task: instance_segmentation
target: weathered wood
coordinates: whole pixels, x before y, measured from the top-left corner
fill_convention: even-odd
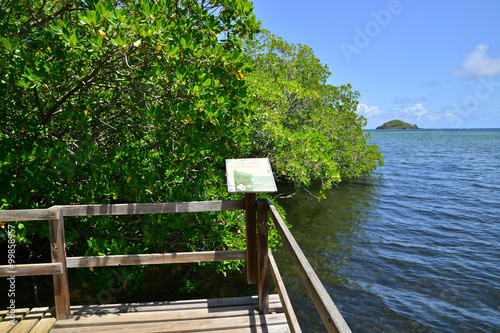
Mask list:
[[[30,332],[31,333],[48,333],[54,325],[56,321],[56,319],[52,312],[53,308],[52,308],[47,311],[42,319],[34,326]]]
[[[258,284],[258,262],[257,239],[256,232],[257,234],[256,217],[256,193],[245,193],[245,205],[246,217],[245,221],[246,229],[247,262],[247,280],[248,284]]]
[[[222,307],[220,306],[215,307],[211,306],[210,300],[203,300],[203,307],[198,306],[193,308],[190,303],[181,303],[173,302],[160,308],[156,307],[149,307],[146,303],[142,307],[130,306],[126,304],[121,305],[115,305],[117,311],[111,311],[107,308],[102,308],[99,306],[90,306],[92,312],[84,310],[77,312],[72,311],[70,318],[56,325],[64,328],[91,325],[109,325],[123,323],[138,323],[150,321],[169,320],[195,320],[207,318],[207,317],[214,318],[228,317],[228,313],[231,317],[239,316],[258,315],[256,303],[250,304],[241,304],[235,303],[234,305]]]
[[[270,299],[277,313],[260,315],[257,310],[258,297],[238,297],[234,298],[164,302],[103,305],[93,305],[71,306],[71,317],[67,320],[57,322],[51,333],[64,332],[68,333],[75,332],[174,332],[264,332],[275,333],[288,331],[285,315],[283,315],[278,295],[271,295]]]
[[[30,221],[43,220],[58,219],[58,210],[49,208],[50,209],[37,209],[15,210],[8,210],[0,211],[0,221],[4,222],[15,221]]]
[[[0,277],[6,277],[14,275],[17,276],[45,275],[62,274],[62,263],[40,263],[38,264],[17,264],[12,269],[10,265],[4,265],[0,266]]]
[[[246,259],[246,250],[234,250],[232,251],[214,251],[194,252],[172,253],[143,254],[129,255],[85,256],[87,257],[69,257],[66,259],[68,268],[88,267],[132,265],[168,264],[181,263],[207,262],[233,260],[242,260]]]
[[[0,323],[0,332],[10,332],[25,316],[29,311],[31,309],[27,308],[16,308],[15,311],[14,318],[11,318],[11,317],[8,311],[6,315]],[[13,321],[15,324],[14,326],[12,323]]]
[[[258,307],[258,296],[244,296],[238,297],[211,299],[200,299],[173,301],[147,302],[135,303],[113,304],[83,305],[75,305],[71,306],[71,318],[79,318],[101,314],[112,313],[143,312],[150,312],[165,311],[178,308],[184,310],[209,309],[213,312],[223,312],[218,309],[233,308],[240,306],[248,306],[256,310]],[[278,295],[270,295],[270,307],[279,312],[281,308],[280,300]]]
[[[232,314],[226,314],[226,317],[216,318],[206,318],[190,320],[169,321],[167,320],[152,319],[142,322],[96,325],[92,324],[88,326],[72,327],[57,326],[62,322],[58,321],[50,333],[64,332],[69,333],[97,332],[116,333],[130,332],[141,333],[174,332],[253,332],[266,332],[270,333],[279,332],[283,332],[283,328],[286,324],[284,315],[280,314],[259,315],[247,314],[243,316],[232,316]],[[274,325],[280,330],[278,331],[273,330]]]
[[[266,200],[257,200],[257,212],[258,234],[258,279],[259,313],[264,314],[269,313],[269,285],[268,262],[268,206]]]
[[[62,214],[60,214],[59,218],[54,220],[49,220],[50,247],[51,251],[52,262],[62,264],[62,274],[55,274],[53,275],[56,316],[57,320],[63,320],[68,318],[70,309],[69,287],[66,263],[65,238],[64,223],[64,218]]]
[[[297,318],[290,300],[286,289],[277,265],[270,249],[268,254],[269,260],[269,266],[280,298],[281,303],[283,307],[284,311],[290,331],[290,333],[300,333],[302,332]]]
[[[330,332],[338,332],[343,333],[352,332],[340,313],[305,256],[276,209],[270,200],[268,201],[272,218],[286,248],[294,264],[298,271],[299,275],[303,281],[329,333]]]
[[[0,323],[9,312],[9,310],[0,310]]]
[[[32,328],[43,318],[45,314],[48,310],[48,307],[42,307],[40,308],[35,308],[31,309],[19,323],[8,332],[11,333],[26,333],[31,332]]]
[[[56,206],[52,208],[58,208],[62,210],[64,216],[88,216],[111,215],[136,215],[147,214],[170,213],[188,213],[197,212],[222,211],[243,210],[244,206],[243,202],[239,200],[233,200],[231,201],[207,201],[191,202],[157,203],[140,203],[120,204],[98,205],[78,205]]]

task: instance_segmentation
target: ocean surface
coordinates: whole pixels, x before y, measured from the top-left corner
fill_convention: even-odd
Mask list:
[[[327,198],[320,201],[303,191],[289,198],[277,199],[287,213],[287,219],[293,226],[291,231],[349,325],[354,332],[500,332],[500,129],[458,130],[371,130],[371,142],[379,146],[384,155],[385,166],[364,178],[344,182],[327,194]],[[324,332],[321,320],[283,248],[275,255],[304,332]],[[282,186],[279,191],[283,197],[294,190]]]

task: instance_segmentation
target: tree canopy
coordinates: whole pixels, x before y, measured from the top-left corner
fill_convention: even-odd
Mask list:
[[[248,0],[80,0],[32,1],[0,0],[0,163],[1,209],[45,208],[53,205],[132,202],[172,202],[231,198],[225,187],[224,159],[247,157],[269,157],[276,173],[301,185],[308,185],[314,180],[322,180],[325,189],[342,179],[368,173],[383,162],[378,147],[366,145],[367,134],[361,130],[366,121],[355,113],[358,94],[348,85],[335,87],[325,83],[330,74],[307,46],[289,44],[269,34],[258,35],[260,28]],[[66,222],[68,253],[78,255],[94,255],[244,248],[244,217],[238,212],[166,216],[68,218]],[[46,223],[17,224],[17,238],[32,251],[37,252],[36,239],[49,236]],[[77,270],[85,283],[109,280],[110,272],[96,276],[92,270]],[[138,268],[126,268],[122,284],[132,277]],[[236,268],[237,263],[222,263],[217,269]],[[271,244],[277,244],[275,233],[271,232]]]
[[[377,146],[366,144],[370,134],[362,129],[366,124],[366,119],[356,114],[359,93],[353,90],[349,84],[336,87],[327,83],[330,73],[327,67],[316,58],[311,48],[303,45],[293,45],[267,32],[246,44],[246,53],[249,60],[254,66],[254,70],[247,78],[250,93],[257,109],[255,124],[252,128],[254,153],[258,155],[269,156],[278,174],[282,175],[300,185],[310,186],[311,181],[318,180],[322,181],[322,188],[326,189],[346,178],[353,178],[370,172],[383,163],[382,156]]]
[[[1,0],[0,5],[0,150],[1,154],[0,173],[2,209],[50,207],[55,204],[77,204],[139,202],[166,202],[220,199],[227,197],[224,181],[224,159],[242,157],[248,149],[246,130],[251,112],[247,105],[247,90],[243,77],[249,67],[242,53],[242,40],[253,36],[260,29],[247,0],[220,0],[216,1],[180,0],[141,1],[133,0],[85,0],[31,1]],[[68,252],[83,255],[118,254],[228,248],[241,245],[243,219],[231,213],[220,216],[143,216],[140,220],[109,218],[66,220]],[[47,226],[42,223],[26,225],[18,223],[17,237],[34,251],[33,238],[47,236]],[[80,270],[87,282],[92,278],[93,272]]]

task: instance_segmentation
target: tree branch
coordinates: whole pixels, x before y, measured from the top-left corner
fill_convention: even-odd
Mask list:
[[[43,117],[41,123],[43,125],[47,124],[51,119],[53,115],[62,104],[70,97],[74,94],[80,89],[85,86],[97,75],[99,71],[103,66],[99,65],[88,75],[79,82],[70,90],[58,100],[54,104],[50,109]]]
[[[71,2],[67,2],[61,9],[56,12],[37,21],[32,23],[31,26],[31,28],[39,27],[52,20],[61,14],[69,10],[73,4],[73,2],[69,1]]]
[[[34,88],[34,93],[35,99],[38,109],[38,111],[40,119],[44,118],[43,117],[44,111],[41,104],[37,88],[35,86]]]

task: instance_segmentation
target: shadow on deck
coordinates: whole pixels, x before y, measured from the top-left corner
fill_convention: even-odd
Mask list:
[[[270,313],[261,315],[258,310],[258,300],[257,296],[216,299],[210,299],[167,302],[134,303],[107,305],[72,306],[70,316],[67,320],[57,321],[51,332],[79,332],[132,332],[136,333],[143,332],[222,332],[289,332],[287,321],[278,295],[270,295]]]
[[[48,209],[14,210],[0,211],[0,221],[10,222],[49,220],[51,263],[0,265],[0,277],[43,275],[53,275],[54,285],[55,310],[51,313],[48,308],[16,309],[14,325],[10,324],[11,316],[7,311],[0,311],[0,333],[37,332],[68,332],[264,332],[302,332],[299,325],[274,258],[268,247],[268,221],[270,216],[301,278],[323,321],[326,331],[347,333],[351,331],[282,219],[279,213],[270,200],[257,200],[255,193],[245,193],[245,200],[168,203],[54,206]],[[227,251],[217,251],[74,257],[67,257],[64,224],[65,216],[126,215],[187,213],[244,209],[246,218],[246,249]],[[102,305],[71,306],[67,271],[72,268],[205,262],[245,259],[247,267],[247,283],[258,285],[258,296],[220,299]],[[279,295],[269,295],[269,274],[273,277]]]

